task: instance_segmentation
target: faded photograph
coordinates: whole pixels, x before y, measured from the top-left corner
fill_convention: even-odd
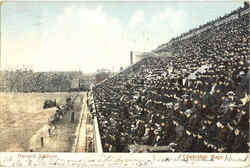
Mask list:
[[[102,153],[113,152],[139,153],[168,152],[245,153],[249,152],[249,103],[250,99],[249,86],[250,75],[249,40],[249,1],[227,1],[144,1],[138,2],[124,1],[114,2],[110,1],[56,2],[28,2],[1,2],[0,7],[1,16],[0,89],[0,152],[89,152]]]

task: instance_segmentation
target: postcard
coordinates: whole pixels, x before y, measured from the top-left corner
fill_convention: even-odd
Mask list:
[[[249,167],[249,104],[250,100],[249,83],[250,79],[249,32],[249,1],[240,0],[210,1],[191,0],[177,1],[49,1],[15,1],[7,0],[0,3],[0,117],[0,167],[122,167],[126,168],[143,167],[152,168],[185,167]]]

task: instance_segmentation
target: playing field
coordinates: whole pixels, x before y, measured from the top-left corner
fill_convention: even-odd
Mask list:
[[[43,104],[46,99],[56,99],[58,104],[65,104],[67,97],[74,94],[79,94],[77,93],[0,93],[0,146],[0,152],[7,151],[29,151],[32,147],[32,140],[37,133],[42,131],[40,130],[47,125],[49,116],[54,112],[55,112],[56,108],[50,108],[43,111]],[[75,108],[76,111],[80,111],[81,106],[80,95]],[[70,129],[75,129],[71,125]],[[74,133],[74,130],[70,131]],[[38,136],[41,136],[40,132]],[[40,144],[34,144],[37,146]]]

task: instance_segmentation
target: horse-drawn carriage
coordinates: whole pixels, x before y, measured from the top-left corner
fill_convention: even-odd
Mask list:
[[[56,106],[57,108],[56,112],[51,115],[48,121],[49,123],[49,125],[55,125],[57,121],[58,122],[61,118],[62,119],[64,115],[65,115],[67,111],[65,107],[66,106],[61,105],[63,106]]]
[[[53,100],[45,100],[43,107],[43,109],[54,107],[56,106],[56,98],[53,102]]]
[[[62,119],[64,115],[73,110],[73,106],[74,98],[72,101],[71,97],[68,97],[66,100],[66,104],[62,105],[56,105],[56,101],[54,101],[54,104],[50,102],[47,101],[46,107],[48,108],[48,104],[49,104],[49,108],[52,104],[57,108],[56,111],[49,117],[48,121],[49,129],[48,128],[49,136],[53,135],[53,133],[56,128],[56,124]],[[73,111],[72,113],[74,113]]]
[[[73,110],[73,103],[71,98],[70,97],[66,99],[66,104],[64,105],[55,105],[56,107],[57,108],[55,113],[51,115],[49,119],[48,120],[49,125],[55,125],[59,120],[63,118],[63,117],[68,111]]]

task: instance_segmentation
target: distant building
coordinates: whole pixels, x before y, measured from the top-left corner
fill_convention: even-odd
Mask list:
[[[76,78],[72,80],[71,83],[70,91],[78,91],[79,89],[79,80],[80,79]]]
[[[89,79],[80,79],[79,82],[79,87],[81,91],[87,91],[89,89],[91,82],[91,80]]]
[[[104,80],[110,76],[111,74],[111,72],[107,70],[103,69],[98,71],[97,72],[95,76],[95,80],[97,84],[98,83]]]

